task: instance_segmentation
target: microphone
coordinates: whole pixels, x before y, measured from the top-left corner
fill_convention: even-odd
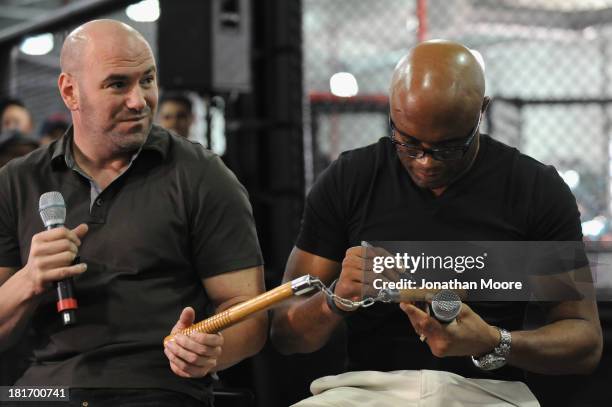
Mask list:
[[[460,311],[461,307],[461,297],[455,292],[451,290],[442,290],[433,295],[430,305],[430,309],[433,316],[440,322],[444,324],[450,323],[456,318]]]
[[[66,207],[63,197],[60,192],[52,191],[41,195],[39,201],[39,212],[44,225],[47,230],[64,226],[66,215]],[[76,317],[75,310],[78,308],[72,276],[63,280],[57,281],[55,283],[57,298],[57,310],[60,314],[64,326],[72,325],[76,323]],[[77,258],[73,264],[79,262]]]

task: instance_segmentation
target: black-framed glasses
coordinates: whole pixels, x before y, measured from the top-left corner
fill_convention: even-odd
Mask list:
[[[418,159],[424,157],[427,153],[434,159],[440,161],[448,161],[460,159],[464,156],[470,147],[478,131],[482,118],[482,114],[481,112],[477,123],[469,136],[465,138],[453,140],[454,141],[466,140],[459,145],[440,148],[426,148],[417,146],[413,144],[404,143],[399,141],[394,138],[396,132],[404,137],[413,139],[414,137],[411,136],[402,132],[396,128],[390,115],[389,117],[390,135],[389,135],[391,142],[395,145],[398,152],[409,157]]]

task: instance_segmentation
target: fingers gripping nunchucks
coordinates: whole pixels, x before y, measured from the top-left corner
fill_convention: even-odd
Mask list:
[[[309,275],[306,275],[290,281],[280,286],[246,301],[229,308],[218,314],[190,326],[164,338],[164,345],[170,341],[174,340],[176,334],[190,335],[197,332],[206,333],[216,333],[243,320],[256,312],[264,310],[292,296],[298,296],[309,292],[316,288],[321,289],[325,287],[323,283],[318,279]]]
[[[189,335],[197,332],[204,333],[216,333],[237,323],[243,320],[254,313],[267,309],[293,296],[299,296],[317,289],[346,306],[351,307],[368,307],[374,304],[377,299],[367,298],[361,301],[352,301],[338,296],[325,286],[321,280],[310,275],[305,275],[296,279],[290,281],[280,286],[244,302],[229,308],[222,312],[179,331],[164,338],[164,345],[169,342],[174,340],[176,334]]]
[[[299,296],[318,289],[338,303],[351,308],[372,306],[375,302],[395,302],[419,300],[423,298],[423,293],[410,293],[411,290],[380,290],[376,298],[367,297],[359,301],[354,301],[338,296],[332,291],[319,279],[310,275],[300,277],[242,303],[236,305],[222,312],[165,337],[163,341],[164,345],[175,340],[175,335],[180,334],[188,336],[196,332],[205,333],[216,333],[237,323],[255,313],[269,308],[293,296]],[[438,300],[436,299],[440,294],[449,292],[449,290],[442,290],[432,297],[432,308],[436,317],[438,313],[434,311],[438,308],[446,310],[443,314],[445,322],[450,322],[458,313],[461,303],[459,297],[453,297],[450,304],[446,294]],[[448,308],[454,309],[449,313]],[[438,307],[434,304],[439,301]],[[451,318],[450,314],[454,314]]]

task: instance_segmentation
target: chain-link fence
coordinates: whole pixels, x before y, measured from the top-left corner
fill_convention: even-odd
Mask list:
[[[558,0],[553,1],[489,0],[379,0],[303,0],[305,94],[309,96],[311,138],[314,176],[342,151],[371,143],[387,134],[387,93],[392,70],[399,59],[421,39],[443,38],[458,41],[479,52],[484,60],[488,94],[494,98],[482,130],[545,163],[554,165],[573,191],[580,206],[585,237],[595,240],[612,238],[610,223],[610,188],[612,168],[610,164],[610,138],[612,118],[612,1]],[[354,79],[338,81],[337,72],[348,72]],[[356,93],[354,97],[341,97],[333,95],[348,95]]]
[[[342,151],[371,143],[387,134],[387,89],[394,65],[420,38],[445,38],[460,41],[482,54],[486,68],[487,92],[494,99],[482,130],[543,162],[554,165],[571,187],[579,202],[584,224],[584,234],[591,239],[610,238],[610,148],[612,89],[612,0],[557,0],[553,1],[491,0],[303,0],[303,31],[304,79],[307,98],[306,148],[307,184]],[[26,55],[16,47],[12,55],[11,94],[22,99],[31,111],[37,130],[48,115],[66,111],[57,89],[60,45],[72,26],[54,33],[54,47],[50,54],[39,56]],[[106,17],[127,21],[141,32],[155,48],[158,24],[131,22],[122,9]],[[332,76],[336,94],[357,94],[352,97],[333,96],[330,87]],[[333,75],[345,71],[348,75]]]

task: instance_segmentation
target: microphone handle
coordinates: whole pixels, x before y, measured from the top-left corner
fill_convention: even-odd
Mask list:
[[[166,336],[163,342],[165,346],[170,341],[175,340],[175,334],[189,335],[196,332],[207,333],[216,333],[243,320],[249,316],[257,312],[268,308],[294,295],[293,280],[282,285],[239,304],[233,306],[227,309],[222,312],[181,330],[177,333]]]
[[[56,291],[57,302],[56,303],[57,311],[60,315],[64,326],[68,326],[76,324],[76,314],[75,310],[78,308],[78,304],[75,293],[73,278],[70,277],[65,279],[57,281],[54,284]],[[64,226],[61,224],[48,226],[46,230]],[[72,263],[72,265],[80,263],[80,258],[77,256]]]
[[[56,307],[62,318],[62,322],[65,327],[76,323],[76,315],[75,311],[78,307],[78,304],[74,294],[74,285],[72,277],[70,277],[63,280],[57,281],[55,283],[57,298]]]

